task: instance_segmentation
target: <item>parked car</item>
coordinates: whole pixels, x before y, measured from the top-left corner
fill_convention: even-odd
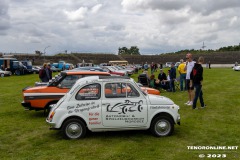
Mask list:
[[[135,65],[138,69],[139,70],[143,69],[142,68],[142,64],[135,64]]]
[[[56,66],[51,66],[52,73],[53,72],[60,72],[62,70],[59,68],[54,67]]]
[[[108,71],[99,67],[79,67],[77,68],[72,69],[75,70],[83,70],[96,71],[106,72]]]
[[[171,64],[174,62],[166,62],[165,67],[171,68]]]
[[[91,71],[79,71],[70,70],[66,71],[63,71],[58,75],[48,82],[37,82],[35,83],[35,87],[27,87],[22,90],[23,98],[24,99],[22,103],[21,103],[25,110],[44,110],[45,112],[49,110],[49,106],[58,102],[59,99],[65,95],[67,91],[71,88],[78,79],[85,77],[100,75],[103,76],[109,76],[111,75],[107,72]],[[160,91],[152,88],[145,87],[141,87],[144,92],[151,94],[160,95]]]
[[[179,106],[174,103],[173,101],[166,97],[147,94],[143,92],[133,79],[122,77],[110,77],[92,76],[94,77],[89,77],[78,80],[68,93],[62,98],[58,102],[51,110],[46,120],[50,127],[50,129],[61,130],[64,138],[69,139],[77,139],[82,138],[86,135],[86,131],[89,130],[93,132],[106,131],[135,130],[145,130],[150,129],[154,136],[160,137],[172,135],[174,128],[174,124],[180,124]]]
[[[177,67],[182,63],[180,62],[176,62],[175,64],[175,68],[179,68]]]
[[[107,70],[110,74],[124,76],[128,75],[127,71],[117,70],[112,66],[102,66],[103,69]]]
[[[0,70],[0,75],[1,77],[10,76],[12,75],[11,71],[5,71],[1,69]]]
[[[126,71],[129,76],[133,74],[135,72],[134,69],[135,68],[129,68],[131,67],[128,68],[124,66],[112,66],[115,68],[117,68],[115,69],[122,71],[120,70],[125,71]]]
[[[233,70],[238,71],[240,71],[240,66],[235,66],[234,65]]]
[[[74,71],[76,72],[70,71],[62,71],[59,75],[54,78],[47,83],[44,83],[41,85],[33,87],[27,87],[22,90],[23,98],[22,106],[27,110],[43,110],[47,111],[49,109],[49,105],[57,103],[59,99],[65,95],[68,90],[72,87],[77,80],[84,77],[100,75],[103,76],[110,76],[110,74],[106,72],[86,71]]]
[[[33,72],[33,73],[38,74],[41,68],[42,67],[36,66],[35,66],[32,68]]]

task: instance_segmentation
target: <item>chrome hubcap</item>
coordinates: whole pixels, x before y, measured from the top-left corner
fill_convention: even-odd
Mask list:
[[[161,120],[157,123],[156,124],[155,128],[158,134],[160,135],[164,135],[168,134],[168,133],[170,130],[170,126],[169,122],[164,120]]]
[[[75,123],[70,123],[72,124],[68,124],[70,125],[68,126],[66,131],[68,136],[72,138],[76,138],[80,136],[82,133],[82,129],[79,125]]]

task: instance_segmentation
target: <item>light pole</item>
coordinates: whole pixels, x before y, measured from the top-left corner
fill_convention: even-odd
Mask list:
[[[51,46],[48,46],[44,48],[44,62],[45,60],[46,49],[50,47]]]

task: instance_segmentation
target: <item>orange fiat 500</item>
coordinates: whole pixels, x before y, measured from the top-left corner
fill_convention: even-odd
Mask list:
[[[62,72],[48,83],[42,86],[28,87],[27,87],[22,90],[23,96],[22,106],[27,110],[47,110],[51,104],[53,104],[57,103],[60,98],[64,96],[75,83],[78,79],[89,76],[97,76],[95,75],[104,76],[111,76],[110,73],[106,72],[94,71],[62,71]],[[142,89],[143,90],[149,94],[153,94],[160,95],[160,91],[152,88],[145,87],[141,87]]]

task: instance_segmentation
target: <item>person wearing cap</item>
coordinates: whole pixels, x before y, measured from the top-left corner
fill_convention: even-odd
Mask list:
[[[182,91],[186,90],[186,70],[184,70],[184,69],[186,65],[187,64],[185,64],[183,59],[180,59],[180,63],[178,67],[178,71],[180,75],[180,90]],[[184,86],[183,88],[183,84],[184,82]]]

